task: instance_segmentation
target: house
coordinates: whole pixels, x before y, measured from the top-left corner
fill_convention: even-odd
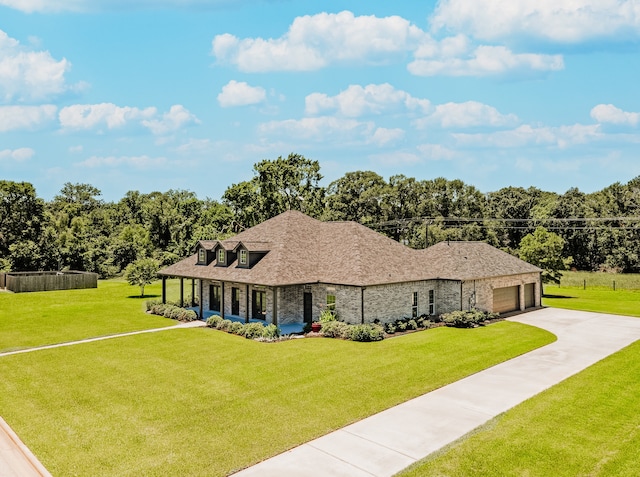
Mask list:
[[[198,295],[200,318],[215,313],[227,318],[263,321],[280,325],[316,322],[324,309],[334,310],[341,320],[350,323],[386,322],[405,317],[440,314],[473,307],[487,311],[506,312],[541,306],[541,269],[484,243],[478,242],[442,242],[423,250],[412,249],[355,222],[322,222],[295,211],[288,211],[242,232],[227,240],[202,240],[197,243],[194,255],[159,271],[163,281],[163,301],[166,301],[166,278],[181,277],[181,300],[183,300],[184,279],[191,280],[192,296]]]

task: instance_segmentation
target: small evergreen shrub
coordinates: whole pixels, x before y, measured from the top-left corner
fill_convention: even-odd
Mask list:
[[[146,311],[152,311],[152,308],[155,306],[160,305],[162,304],[162,300],[158,299],[154,299],[150,300],[147,300],[145,304],[146,308]]]
[[[343,322],[337,321],[330,321],[322,324],[321,332],[323,336],[331,338],[339,338],[346,339],[346,335],[348,334],[349,325]]]
[[[262,338],[269,340],[274,340],[280,337],[280,330],[277,326],[273,324],[270,324],[265,327],[263,327],[262,334]]]
[[[416,330],[418,327],[416,320],[412,319],[407,322],[407,329],[410,330]]]
[[[245,325],[239,322],[233,322],[229,327],[228,332],[233,334],[242,335],[244,330]]]
[[[349,328],[351,329],[350,338],[353,341],[365,342],[378,341],[382,340],[384,337],[384,332],[383,328],[377,325],[369,324],[362,324],[358,325],[353,325]]]
[[[250,323],[245,325],[243,329],[243,335],[248,339],[255,339],[261,337],[263,333],[263,329],[266,327],[262,323],[258,322],[253,322],[255,323]]]
[[[213,315],[206,319],[207,326],[213,328],[217,328],[219,323],[223,320],[222,319],[219,315]]]
[[[193,310],[187,310],[185,309],[182,314],[180,320],[183,321],[190,322],[195,321],[199,318],[198,317],[197,313]]]
[[[498,317],[498,314],[493,313],[489,313],[474,309],[467,311],[456,311],[444,314],[440,317],[446,326],[464,328],[477,327],[489,319],[494,319]]]
[[[222,330],[223,331],[229,331],[229,330],[233,324],[233,323],[231,320],[225,319],[219,323],[218,329]]]

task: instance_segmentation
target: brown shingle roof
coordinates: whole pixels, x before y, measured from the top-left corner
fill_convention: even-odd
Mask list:
[[[288,211],[251,228],[225,241],[201,241],[203,246],[215,247],[218,243],[228,250],[233,250],[241,243],[250,251],[268,252],[250,269],[237,267],[237,260],[226,267],[198,265],[196,254],[160,271],[160,275],[209,279],[274,286],[319,282],[363,286],[438,278],[465,279],[507,275],[541,270],[486,244],[478,242],[454,242],[436,245],[425,250],[414,250],[354,222],[322,222],[295,211]]]

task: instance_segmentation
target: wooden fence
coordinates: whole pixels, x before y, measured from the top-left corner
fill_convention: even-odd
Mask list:
[[[6,287],[6,273],[0,273],[0,289],[2,289]]]
[[[10,272],[5,274],[6,288],[15,293],[40,291],[97,288],[97,283],[98,275],[94,273],[75,271],[67,271],[57,272]]]

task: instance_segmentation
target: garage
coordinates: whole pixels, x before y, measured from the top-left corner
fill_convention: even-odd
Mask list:
[[[525,284],[524,287],[524,294],[525,308],[530,308],[535,307],[535,286],[534,282],[529,284]]]
[[[497,288],[493,290],[493,311],[499,313],[504,313],[518,310],[520,309],[519,302],[519,286],[513,286],[511,287]]]

